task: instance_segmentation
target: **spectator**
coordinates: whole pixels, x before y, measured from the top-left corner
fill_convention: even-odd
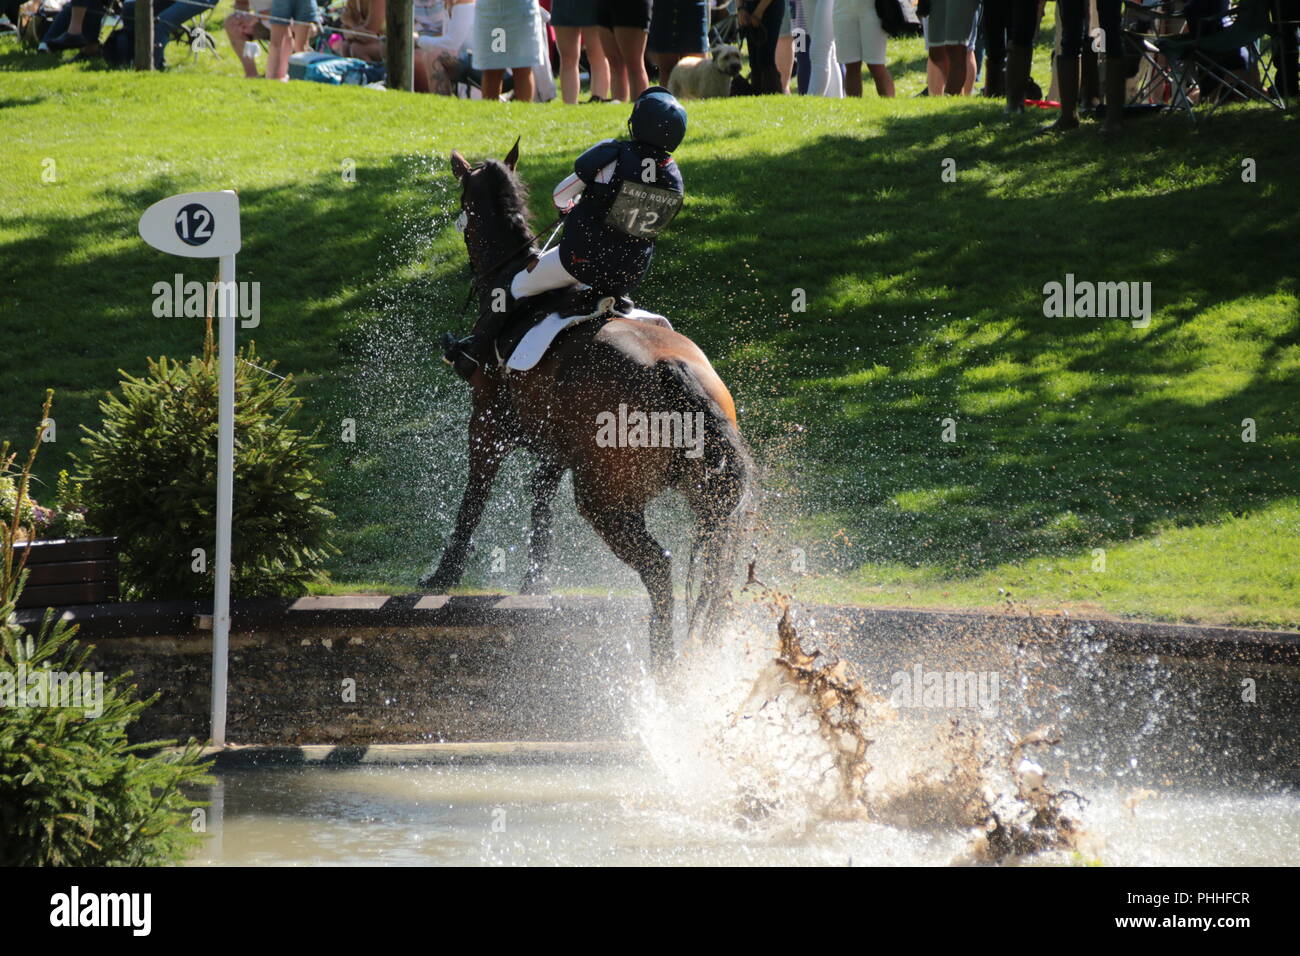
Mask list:
[[[683,56],[708,55],[709,0],[653,0],[653,5],[647,47],[658,70],[659,83],[666,86],[674,67]]]
[[[67,49],[81,49],[84,54],[98,49],[98,39],[105,10],[104,0],[71,0],[55,16],[38,48],[42,52]]]
[[[985,64],[986,80],[984,90],[986,96],[995,97],[1005,95],[1007,112],[1023,112],[1030,75],[1033,44],[1042,12],[1042,0],[984,0],[983,24],[986,57]]]
[[[848,96],[861,97],[863,93],[861,67],[864,62],[873,78],[877,94],[882,97],[893,97],[895,93],[893,81],[885,62],[887,39],[873,0],[835,0],[834,19],[835,48],[837,57],[846,65],[845,92]]]
[[[609,74],[609,82],[606,100],[615,102],[628,100],[628,79],[624,64],[611,23],[611,9],[605,0],[597,0],[597,8],[598,22],[596,27],[588,36],[589,43],[594,39],[604,55]],[[592,100],[596,102],[602,101],[596,95],[597,86],[593,75]]]
[[[482,95],[485,100],[500,99],[505,71],[510,69],[513,81],[513,96],[516,101],[531,102],[534,97],[534,67],[546,61],[544,45],[545,41],[540,10],[535,0],[477,0],[472,45],[475,66],[483,70]]]
[[[560,58],[560,86],[563,103],[571,105],[577,103],[581,92],[580,64],[584,32],[594,31],[597,21],[597,0],[554,0],[551,12],[551,24],[555,30],[556,42]],[[593,63],[591,88],[595,89],[595,68]]]
[[[793,73],[795,58],[793,32],[793,0],[777,0],[783,4],[784,15],[779,33],[776,51],[776,63],[781,82],[782,89],[788,91]]]
[[[612,32],[596,23],[582,29],[582,41],[586,50],[590,77],[590,96],[586,102],[608,102],[613,100],[611,60],[606,49],[615,44]]]
[[[320,23],[320,15],[315,0],[272,0],[270,34],[266,78],[272,81],[287,82],[290,54],[305,51],[313,27]],[[373,5],[382,6],[384,0],[372,0]],[[175,6],[183,6],[191,0],[181,0]]]
[[[811,73],[811,59],[808,50],[808,33],[803,0],[792,0],[792,45],[795,57],[794,71],[796,78],[797,89],[800,95],[807,95]]]
[[[972,86],[974,77],[970,70],[971,50],[969,45],[974,26],[977,0],[922,0],[922,12],[927,15],[926,38],[929,63],[933,65],[929,90],[932,95],[961,95],[970,88],[967,83],[969,73]]]
[[[257,40],[269,40],[270,36],[269,24],[267,20],[272,0],[251,0],[252,6],[250,11],[250,0],[234,0],[234,10],[224,21],[224,28],[232,47],[240,58],[246,78],[259,78],[256,54],[250,55],[248,44],[252,44],[255,52]]]
[[[610,31],[614,44],[612,50],[607,43],[605,51],[611,62],[611,73],[621,69],[621,76],[615,73],[613,83],[615,99],[635,99],[650,85],[645,65],[645,53],[651,16],[651,0],[597,0],[599,25]]]
[[[751,69],[750,82],[757,94],[779,94],[787,91],[781,87],[780,75],[776,63],[776,46],[783,14],[780,3],[775,0],[741,0],[738,4],[737,21],[748,47]]]
[[[386,29],[386,0],[347,0],[341,15],[342,26],[348,32],[343,34],[342,55],[362,59],[372,63],[384,60],[384,36]]]
[[[806,27],[809,32],[808,41],[811,60],[811,72],[808,90],[809,95],[841,98],[844,94],[841,73],[835,47],[834,10],[836,0],[803,0]]]
[[[1061,109],[1057,120],[1045,128],[1044,132],[1060,132],[1078,128],[1078,111],[1081,65],[1080,58],[1084,44],[1092,42],[1088,34],[1088,0],[1058,0],[1061,23],[1060,53],[1057,57],[1057,72]],[[1122,54],[1123,41],[1120,29],[1121,0],[1095,0],[1106,53],[1106,112],[1103,127],[1104,132],[1117,132],[1121,126],[1126,75]]]
[[[198,0],[177,0],[177,2],[163,4],[155,2],[154,47],[154,65],[157,70],[165,69],[165,48],[173,31],[180,30],[190,19],[215,6],[216,0],[205,2]],[[66,30],[58,35],[50,36],[55,31],[50,30],[45,41],[50,49],[80,48],[97,41],[100,19],[93,21],[94,36],[85,35],[83,31],[88,29],[88,14],[93,8],[101,19],[106,5],[101,0],[74,1]],[[122,19],[127,20],[127,9],[134,16],[134,2],[123,5]]]
[[[416,91],[447,95],[454,95],[455,79],[461,72],[462,59],[472,34],[475,17],[475,0],[447,0],[440,9],[441,24],[437,35],[421,34],[417,36],[415,55],[414,85]]]

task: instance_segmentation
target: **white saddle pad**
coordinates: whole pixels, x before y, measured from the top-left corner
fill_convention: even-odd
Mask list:
[[[607,314],[603,309],[589,315],[561,316],[557,313],[552,313],[528,331],[515,349],[506,363],[508,369],[522,371],[532,369],[542,358],[557,335],[570,326]],[[634,307],[626,313],[611,313],[616,317],[648,322],[671,330],[672,326],[668,319],[660,315]]]

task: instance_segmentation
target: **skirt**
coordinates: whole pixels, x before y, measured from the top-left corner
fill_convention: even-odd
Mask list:
[[[553,0],[551,11],[551,25],[555,27],[589,27],[598,25],[597,0]]]
[[[473,65],[479,69],[502,69],[530,68],[546,63],[545,34],[539,8],[535,0],[475,0],[476,15],[472,36]]]
[[[707,0],[654,0],[648,36],[647,50],[652,53],[691,54],[708,53],[709,10]]]

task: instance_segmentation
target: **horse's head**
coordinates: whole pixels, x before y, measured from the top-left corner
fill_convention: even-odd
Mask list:
[[[531,239],[526,188],[515,174],[519,151],[518,139],[502,161],[490,160],[472,165],[457,151],[453,150],[450,159],[452,172],[461,183],[462,189],[458,228],[463,232],[472,268],[476,276],[486,269],[496,269],[517,250],[521,255],[526,251]]]

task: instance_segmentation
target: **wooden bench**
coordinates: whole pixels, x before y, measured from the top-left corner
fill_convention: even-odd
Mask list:
[[[118,557],[115,537],[91,537],[65,540],[24,542],[13,547],[16,561],[26,554],[27,583],[17,602],[17,608],[59,607],[109,602],[118,600]]]

